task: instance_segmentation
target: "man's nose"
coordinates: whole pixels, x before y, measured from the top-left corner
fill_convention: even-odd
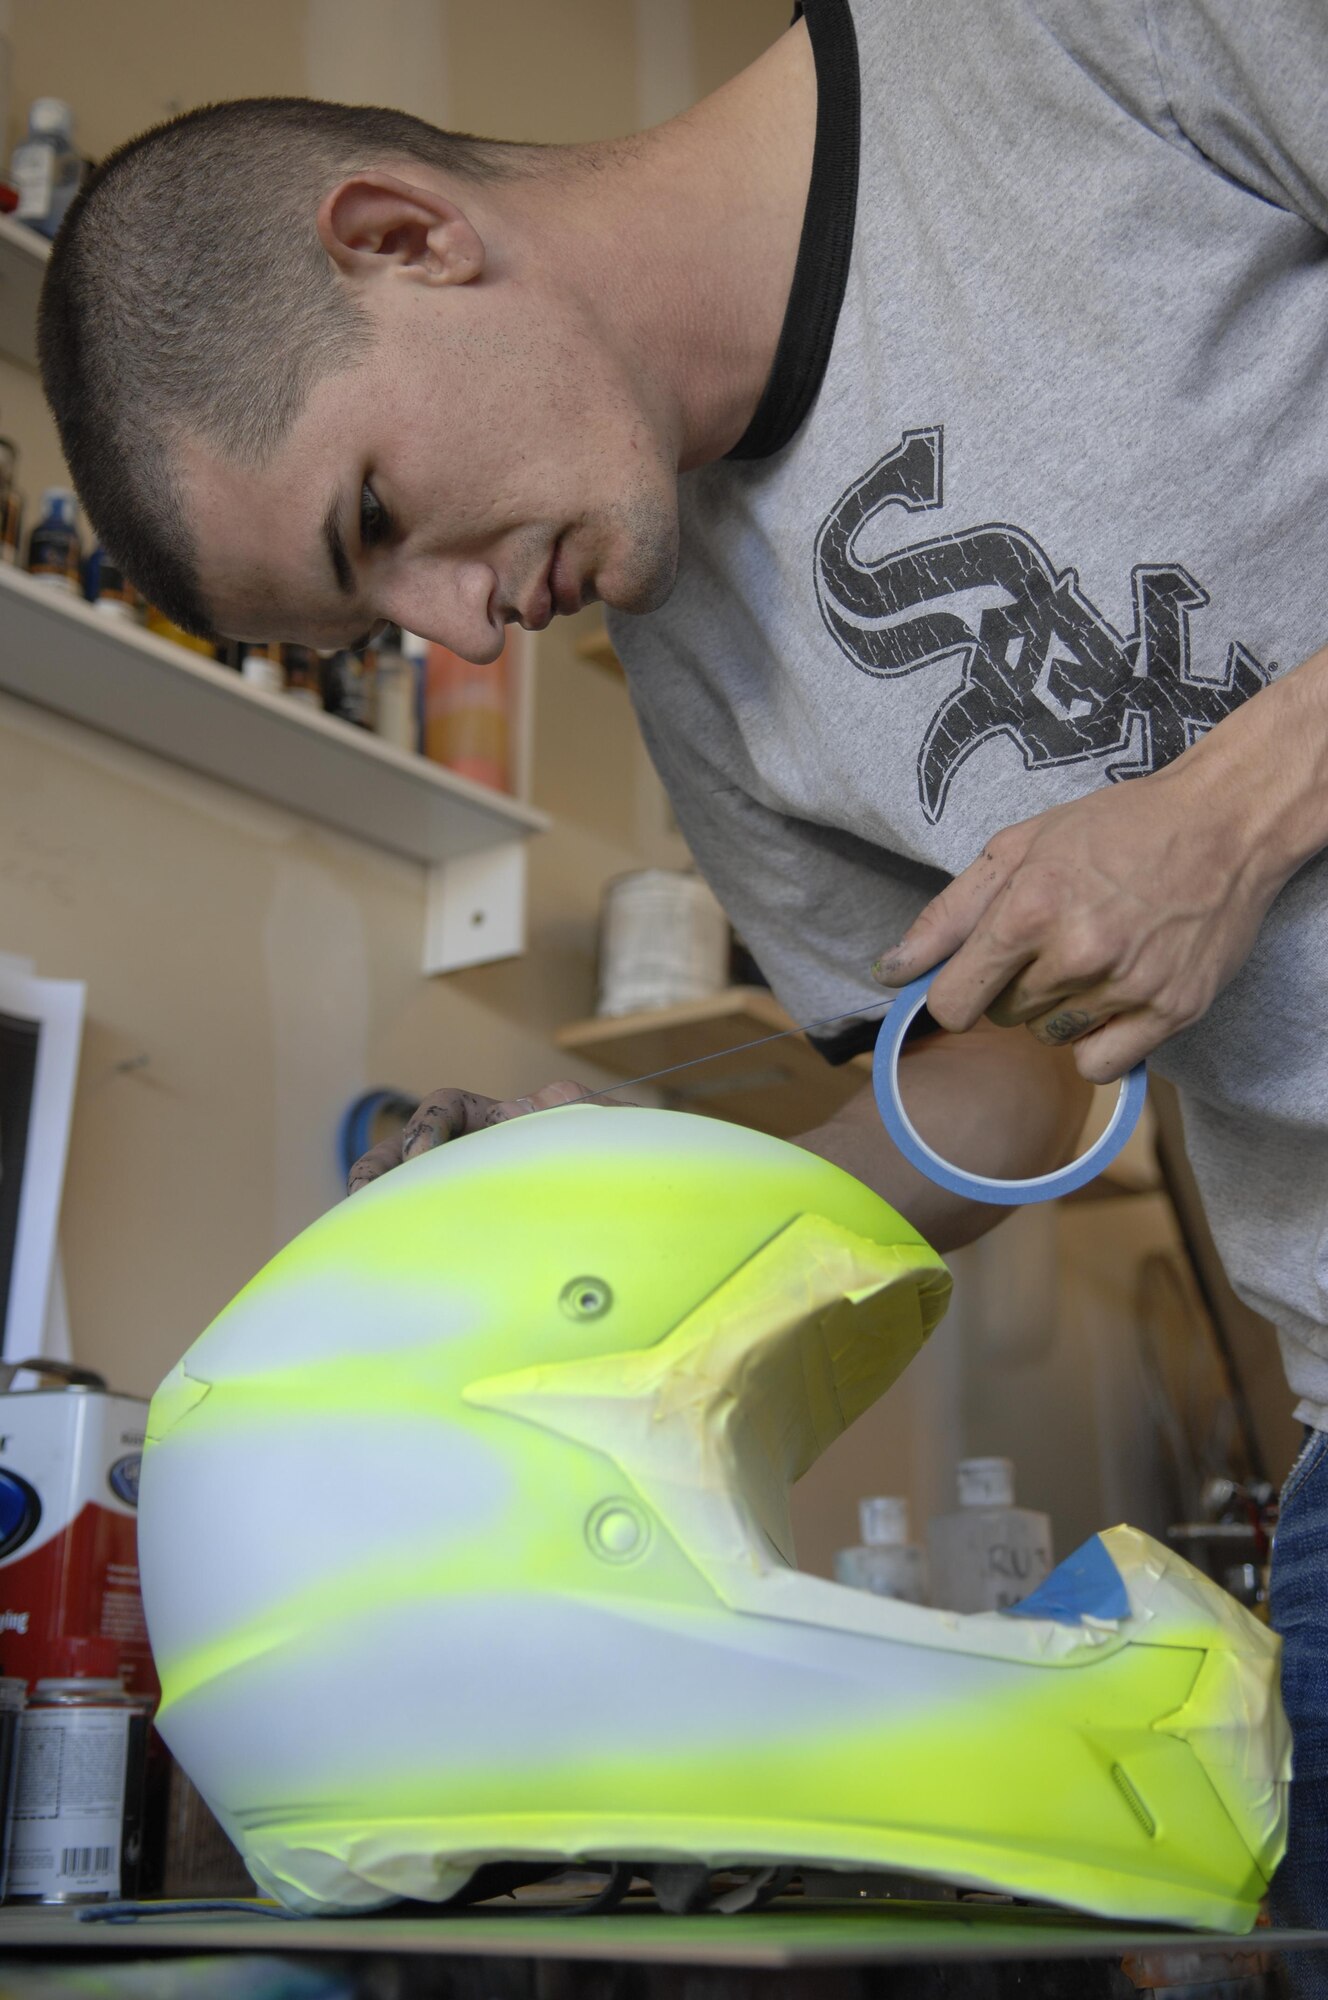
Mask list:
[[[401,579],[389,593],[382,614],[406,630],[443,645],[465,659],[485,664],[499,657],[505,637],[495,573],[487,564],[470,561],[456,564],[432,563]]]

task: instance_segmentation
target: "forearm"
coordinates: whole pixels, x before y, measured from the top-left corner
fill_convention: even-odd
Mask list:
[[[941,1155],[965,1170],[1000,1179],[1027,1177],[1051,1171],[1072,1157],[1091,1099],[1091,1088],[1078,1074],[1068,1051],[1047,1051],[1021,1031],[979,1025],[964,1035],[938,1034],[907,1048],[900,1062],[901,1093],[913,1125]],[[869,1085],[828,1122],[797,1137],[796,1143],[845,1169],[889,1201],[937,1250],[955,1249],[988,1231],[1010,1211],[956,1197],[918,1173],[897,1151],[883,1126]]]
[[[1328,846],[1328,650],[1327,646],[1275,680],[1206,733],[1169,769],[1202,782],[1245,850],[1249,867],[1279,886],[1305,862]]]

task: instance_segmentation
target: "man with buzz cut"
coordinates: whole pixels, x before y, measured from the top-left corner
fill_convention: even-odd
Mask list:
[[[85,507],[112,555],[167,614],[194,631],[339,647],[389,619],[484,661],[505,633],[604,601],[647,742],[695,857],[795,1020],[860,1008],[950,955],[908,1065],[912,1118],[947,1155],[991,1176],[1041,1173],[1073,1150],[1089,1082],[1114,1080],[1145,1055],[1179,1087],[1193,1162],[1228,1270],[1243,1296],[1274,1321],[1307,1443],[1284,1495],[1273,1585],[1296,1748],[1292,1844],[1275,1892],[1281,1921],[1328,1917],[1328,1001],[1328,649],[1328,13],[1320,0],[935,0],[816,0],[761,60],[682,118],[625,141],[551,149],[455,136],[396,113],[285,99],[224,104],[183,116],[121,149],[92,176],[56,242],[40,314],[43,377]],[[800,1142],[872,1184],[942,1248],[966,1241],[998,1217],[920,1180],[891,1149],[867,1092]],[[365,1158],[355,1181],[480,1125],[579,1094],[563,1083],[499,1104],[456,1086],[433,1093],[401,1140]],[[831,1062],[869,1046],[875,1020],[821,1038]]]

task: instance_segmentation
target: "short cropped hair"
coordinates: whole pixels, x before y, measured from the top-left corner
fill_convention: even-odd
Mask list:
[[[96,168],[74,202],[54,243],[40,301],[38,343],[43,384],[82,505],[109,554],[150,601],[187,630],[211,637],[213,621],[199,582],[197,554],[182,507],[175,448],[183,434],[195,435],[240,464],[260,466],[277,447],[322,375],[357,360],[370,343],[367,321],[340,286],[314,226],[318,205],[336,181],[358,170],[417,160],[477,184],[529,171],[539,149],[443,131],[400,111],[295,98],[226,101],[188,112],[128,142]]]

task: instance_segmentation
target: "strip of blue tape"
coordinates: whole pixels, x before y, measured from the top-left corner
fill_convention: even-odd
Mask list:
[[[988,1204],[1014,1206],[1055,1199],[1083,1187],[1116,1158],[1137,1126],[1147,1095],[1147,1066],[1141,1062],[1123,1079],[1112,1117],[1100,1137],[1079,1159],[1051,1174],[1023,1179],[997,1180],[963,1171],[942,1158],[917,1134],[900,1099],[898,1065],[906,1030],[925,1003],[932,981],[942,967],[938,966],[902,990],[882,1022],[873,1059],[873,1088],[883,1124],[898,1149],[919,1172],[952,1193]]]
[[[1029,1595],[1006,1611],[1005,1615],[1035,1619],[1044,1618],[1066,1624],[1079,1625],[1087,1618],[1118,1621],[1130,1616],[1130,1602],[1122,1577],[1100,1536],[1095,1535],[1064,1561]]]

